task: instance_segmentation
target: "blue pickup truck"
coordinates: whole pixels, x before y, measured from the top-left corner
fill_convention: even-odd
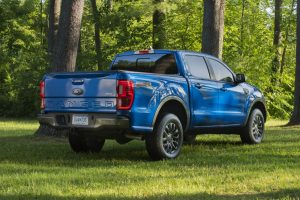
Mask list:
[[[175,158],[179,155],[184,142],[192,144],[197,134],[240,134],[241,142],[249,144],[256,144],[261,142],[264,136],[264,125],[267,115],[264,97],[260,90],[246,83],[244,74],[236,74],[224,63],[215,57],[197,52],[173,50],[143,50],[122,53],[117,55],[111,64],[110,71],[62,73],[53,73],[45,75],[40,85],[41,93],[41,113],[38,118],[41,124],[49,125],[57,129],[69,129],[69,144],[75,152],[99,152],[102,148],[106,139],[115,139],[119,144],[124,144],[133,139],[145,140],[147,152],[151,158],[155,160]]]

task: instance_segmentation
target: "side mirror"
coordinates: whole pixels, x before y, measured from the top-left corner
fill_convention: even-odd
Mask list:
[[[244,74],[236,74],[235,80],[236,78],[236,83],[241,83],[246,82],[246,79]]]

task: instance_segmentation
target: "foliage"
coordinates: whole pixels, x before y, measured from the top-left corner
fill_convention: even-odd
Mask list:
[[[258,145],[242,145],[238,136],[230,135],[206,135],[198,136],[196,146],[184,146],[182,154],[174,160],[151,162],[141,141],[133,142],[123,146],[111,141],[106,143],[102,152],[98,154],[76,154],[72,152],[66,140],[57,138],[36,138],[32,136],[39,124],[35,121],[27,121],[19,120],[0,120],[0,199],[70,199],[75,200],[86,199],[179,199],[297,199],[300,195],[299,169],[300,171],[299,148],[300,142],[299,127],[277,127],[287,122],[283,121],[268,121],[265,142]]]
[[[45,47],[43,43],[45,38],[41,35],[41,25],[39,19],[40,14],[39,9],[40,9],[38,0],[30,1],[4,0],[0,2],[0,75],[1,79],[0,92],[0,115],[5,116],[32,116],[36,114],[38,109],[38,85],[43,73],[44,73],[47,65]]]
[[[268,109],[270,116],[278,118],[289,118],[292,109],[294,82],[296,14],[291,0],[283,1],[282,22],[282,41],[281,54],[286,47],[284,72],[277,74],[278,80],[277,85],[271,85],[271,67],[275,52],[273,45],[274,0],[226,0],[225,27],[223,58],[234,71],[245,73],[250,83],[255,85],[263,91],[267,98]],[[38,111],[38,90],[37,86],[44,73],[48,71],[47,50],[47,1],[31,0],[0,0],[0,106],[0,116],[34,116]],[[152,0],[144,0],[130,1],[126,0],[114,1],[112,10],[107,9],[106,0],[98,0],[97,5],[100,12],[100,33],[102,44],[103,69],[107,69],[114,55],[123,51],[143,49],[152,46],[152,15],[155,8]],[[203,6],[203,1],[175,0],[168,0],[164,3],[157,5],[166,10],[166,19],[167,39],[165,48],[176,49],[184,49],[196,51],[201,50],[201,41]],[[94,44],[94,28],[92,12],[90,1],[86,1],[84,10],[79,51],[77,62],[77,70],[84,71],[93,71],[97,69],[97,62]],[[244,1],[244,17],[242,17],[242,6]]]

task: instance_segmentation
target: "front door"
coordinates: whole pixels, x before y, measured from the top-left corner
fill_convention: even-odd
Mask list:
[[[208,58],[211,68],[213,69],[214,77],[217,82],[219,90],[219,104],[218,113],[219,125],[242,125],[246,116],[245,107],[247,95],[241,85],[235,83],[233,75],[231,71],[224,65],[220,62],[216,60]]]
[[[194,128],[199,127],[216,125],[217,121],[216,115],[218,108],[218,86],[217,82],[211,80],[211,78],[206,62],[203,57],[196,55],[185,55],[184,59],[189,71],[190,91],[190,100],[192,116],[192,125]]]

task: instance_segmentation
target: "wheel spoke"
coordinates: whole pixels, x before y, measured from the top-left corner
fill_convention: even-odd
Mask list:
[[[170,131],[169,123],[165,128],[165,132],[167,133],[171,132]]]
[[[170,143],[168,143],[168,153],[171,153],[172,151],[172,144]]]
[[[174,143],[174,142],[171,143],[172,147],[172,150],[176,150],[177,148]]]

